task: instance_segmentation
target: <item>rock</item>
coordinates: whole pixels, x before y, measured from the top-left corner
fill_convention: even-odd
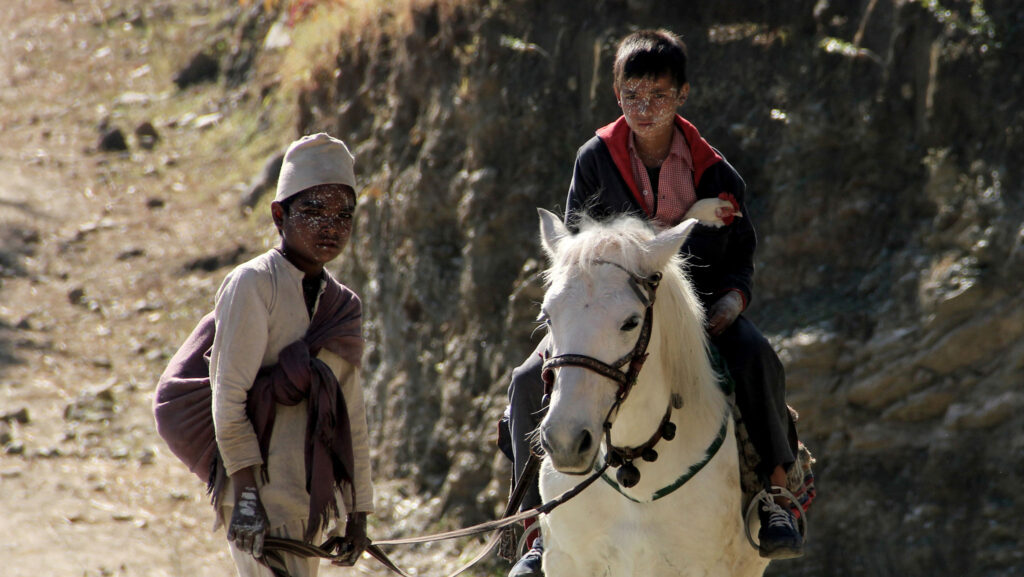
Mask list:
[[[215,81],[219,75],[220,69],[220,64],[218,59],[213,55],[207,51],[203,50],[194,55],[187,65],[174,76],[173,80],[179,89],[183,89],[196,84]]]
[[[920,388],[909,375],[905,367],[890,367],[889,371],[881,370],[862,380],[858,380],[847,390],[847,401],[853,405],[876,409],[884,408]]]
[[[67,295],[68,299],[71,304],[79,305],[83,303],[85,299],[85,289],[82,287],[75,287],[69,291]]]
[[[199,130],[205,130],[216,126],[223,118],[223,114],[217,112],[212,113],[199,116],[193,119],[191,123],[193,127]]]
[[[117,105],[131,107],[141,107],[150,104],[154,99],[152,95],[136,92],[125,92],[117,97],[114,102]]]
[[[266,161],[260,174],[250,183],[240,199],[239,204],[243,210],[254,208],[266,192],[275,188],[283,162],[284,152],[278,152],[273,155]]]
[[[987,429],[994,427],[1002,423],[1014,415],[1019,415],[1024,405],[1024,394],[1016,391],[1009,391],[997,397],[988,399],[979,406],[964,403],[951,406],[946,414],[943,425],[946,429],[954,430]]]
[[[269,51],[275,51],[284,49],[292,44],[292,39],[285,19],[278,19],[271,27],[264,39],[263,48]]]
[[[135,130],[136,139],[140,147],[146,150],[152,150],[159,140],[159,134],[154,126],[151,122],[146,121],[137,126]]]
[[[843,346],[843,339],[832,332],[812,327],[808,327],[798,331],[792,336],[782,340],[777,346],[778,353],[786,368],[787,390],[796,391],[814,387],[818,383],[829,381],[834,377]]]
[[[137,247],[133,247],[125,250],[119,253],[116,258],[121,261],[131,260],[132,259],[141,257],[145,255],[145,250],[141,248]]]
[[[29,424],[30,420],[29,413],[27,407],[23,407],[16,411],[4,414],[5,415],[0,416],[0,421],[7,423],[15,422],[21,425]]]
[[[151,465],[155,462],[156,456],[156,450],[151,447],[146,447],[139,453],[138,458],[140,465]]]
[[[888,420],[911,422],[925,421],[943,416],[956,398],[956,394],[947,387],[925,390],[910,396],[905,400],[890,407],[883,412],[882,418]]]
[[[56,458],[60,457],[64,455],[63,451],[58,447],[44,447],[46,448],[41,448],[33,452],[33,456],[39,458],[47,459],[52,458]]]
[[[98,145],[98,149],[103,152],[115,152],[128,150],[128,145],[124,133],[118,128],[109,128],[102,132]]]
[[[4,421],[0,421],[0,447],[6,446],[14,440],[13,431],[11,426],[8,422]]]
[[[998,351],[1003,351],[1024,337],[1024,308],[1013,302],[994,303],[986,308],[982,308],[968,321],[947,332],[931,347],[920,356],[919,364],[936,373],[948,374],[965,367],[982,364],[991,358]]]
[[[23,471],[19,469],[5,469],[0,471],[0,479],[15,479],[23,477]]]
[[[113,367],[113,362],[107,357],[96,357],[91,360],[91,364],[95,367],[105,369],[109,369]]]
[[[872,423],[858,428],[849,433],[849,448],[859,453],[875,453],[892,450],[897,448],[904,442],[898,437],[893,435],[889,429],[881,425]]]
[[[234,248],[220,253],[198,258],[186,263],[183,268],[187,271],[199,271],[212,272],[227,266],[238,264],[241,258],[247,251],[246,247],[239,245]]]
[[[780,344],[780,355],[787,355],[786,362],[787,369],[794,368],[821,370],[833,370],[840,354],[842,342],[834,332],[812,327],[806,327],[799,330],[792,336],[783,340]]]
[[[113,387],[106,387],[96,391],[84,392],[72,403],[65,407],[64,416],[65,420],[70,421],[97,422],[109,420],[117,413],[117,399]]]

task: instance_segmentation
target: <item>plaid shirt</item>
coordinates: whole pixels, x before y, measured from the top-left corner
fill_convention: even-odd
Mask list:
[[[652,187],[648,173],[636,150],[634,136],[630,133],[628,149],[634,178],[641,191],[645,212],[661,226],[669,227],[679,223],[687,211],[696,201],[696,193],[694,184],[692,156],[682,132],[675,127],[669,153],[659,170],[657,198],[656,203],[652,193]]]

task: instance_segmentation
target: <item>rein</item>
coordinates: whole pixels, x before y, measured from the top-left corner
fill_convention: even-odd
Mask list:
[[[537,507],[516,514],[512,514],[522,501],[522,497],[525,493],[526,483],[520,483],[501,518],[460,529],[424,536],[374,541],[368,546],[366,552],[392,572],[403,577],[411,577],[389,558],[380,546],[415,544],[425,543],[476,535],[501,529],[540,515],[549,513],[554,509],[579,494],[604,474],[608,466],[606,462],[581,482],[558,496]],[[334,560],[343,555],[331,552],[336,548],[339,538],[335,536],[319,546],[301,541],[286,538],[266,537],[264,541],[264,551],[274,553],[279,551],[307,558],[312,557]],[[446,577],[456,577],[470,568],[481,560],[497,546],[501,539],[501,533],[496,531],[478,554],[473,559]],[[539,458],[532,454],[522,477],[527,478],[529,474],[535,474],[539,466]]]

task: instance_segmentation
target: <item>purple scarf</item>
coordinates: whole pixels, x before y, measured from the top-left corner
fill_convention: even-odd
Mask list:
[[[361,304],[357,295],[326,274],[326,285],[315,314],[304,337],[281,350],[277,364],[261,369],[248,395],[247,412],[256,433],[264,463],[262,473],[266,476],[266,460],[278,404],[293,405],[308,399],[308,421],[305,447],[306,489],[310,496],[309,521],[305,538],[310,541],[329,519],[339,514],[333,492],[347,482],[353,489],[353,447],[346,403],[335,375],[327,365],[314,357],[325,348],[359,368],[364,344],[361,335]],[[213,312],[204,317],[172,358],[157,385],[154,406],[157,429],[173,453],[207,484],[215,504],[219,503],[224,474],[217,449],[212,412],[212,393],[209,375],[209,356],[216,331]]]

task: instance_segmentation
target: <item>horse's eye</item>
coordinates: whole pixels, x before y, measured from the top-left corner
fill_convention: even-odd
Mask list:
[[[631,331],[635,329],[639,326],[640,320],[639,316],[634,315],[627,320],[621,327],[620,331],[626,332]]]

